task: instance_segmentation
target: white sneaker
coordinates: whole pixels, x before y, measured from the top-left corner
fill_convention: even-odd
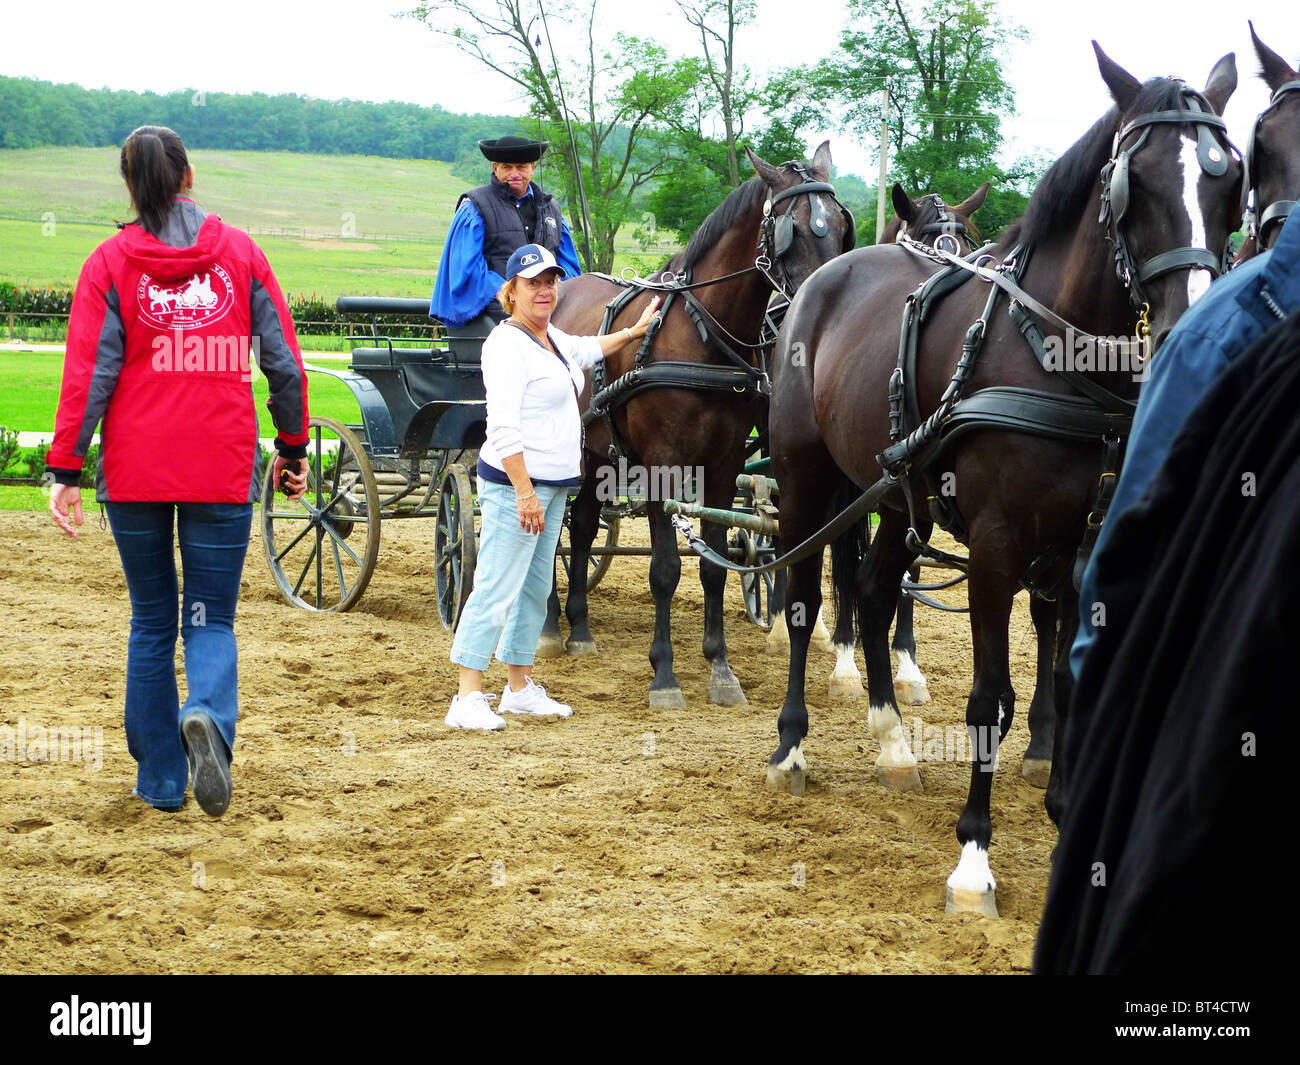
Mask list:
[[[529,677],[523,690],[515,692],[507,682],[501,697],[501,712],[512,713],[547,716],[571,717],[573,712],[571,707],[548,697],[543,687],[537,684]]]
[[[489,705],[489,701],[497,699],[495,695],[486,695],[481,692],[475,692],[463,697],[457,696],[453,698],[450,708],[445,718],[445,724],[451,727],[495,731],[505,729],[507,724],[504,718],[493,711]]]

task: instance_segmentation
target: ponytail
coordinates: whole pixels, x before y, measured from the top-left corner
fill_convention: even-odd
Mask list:
[[[189,167],[187,152],[178,135],[170,128],[159,126],[141,126],[131,133],[122,147],[120,166],[122,176],[126,180],[139,223],[149,232],[156,235],[163,227],[173,197],[180,191]]]

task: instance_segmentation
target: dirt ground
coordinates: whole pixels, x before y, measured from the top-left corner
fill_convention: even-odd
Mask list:
[[[865,700],[828,701],[829,654],[815,654],[809,670],[809,789],[801,799],[767,790],[763,779],[785,683],[785,660],[763,654],[764,633],[747,622],[734,577],[726,590],[730,659],[750,706],[722,709],[707,702],[697,568],[687,561],[673,616],[677,671],[688,709],[649,711],[647,648],[653,610],[643,558],[618,559],[591,599],[600,656],[541,662],[537,677],[576,711],[570,720],[513,719],[503,734],[456,732],[441,723],[456,682],[433,598],[432,521],[386,524],[376,577],[352,613],[318,615],[288,607],[276,593],[256,532],[245,574],[240,620],[241,708],[231,810],[220,820],[208,819],[191,799],[178,815],[157,813],[129,795],[135,776],[122,725],[128,598],[110,535],[93,524],[93,504],[82,539],[73,545],[42,514],[0,513],[1,726],[103,726],[102,768],[68,761],[0,761],[0,971],[36,973],[325,972],[773,972],[1006,973],[1028,970],[1055,837],[1038,792],[1019,779],[1035,647],[1023,595],[1013,616],[1012,647],[1019,711],[995,785],[993,867],[1001,918],[944,915],[944,881],[959,857],[954,832],[970,773],[967,762],[924,762],[924,793],[890,794],[876,782]],[[934,701],[904,711],[905,726],[961,726],[971,671],[966,617],[918,609],[919,660]],[[495,665],[488,681],[500,689],[505,668]]]

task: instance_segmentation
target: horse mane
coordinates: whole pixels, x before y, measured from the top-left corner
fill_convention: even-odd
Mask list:
[[[669,262],[679,262],[678,269],[688,269],[696,265],[706,252],[713,247],[724,234],[734,227],[738,220],[757,206],[758,201],[765,196],[767,188],[761,177],[756,175],[731,191],[720,205],[709,214],[691,237],[682,253]]]
[[[1114,138],[1119,129],[1121,116],[1117,107],[1113,106],[1050,167],[1034,189],[1023,218],[1008,229],[1000,242],[1000,248],[1009,249],[1019,244],[1029,248],[1049,241],[1052,237],[1072,228],[1085,209],[1094,210],[1087,202],[1097,196],[1099,172],[1109,159]],[[1143,84],[1131,109],[1138,114],[1182,108],[1180,94],[1188,87],[1181,82],[1167,78],[1154,78]]]

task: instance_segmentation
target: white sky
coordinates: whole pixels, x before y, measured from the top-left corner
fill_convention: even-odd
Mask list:
[[[222,0],[221,4],[154,4],[54,1],[7,6],[1,74],[119,89],[290,92],[319,97],[436,103],[452,111],[522,112],[509,83],[467,60],[418,23],[391,17],[411,4],[397,0]],[[1106,108],[1109,102],[1088,42],[1095,37],[1112,57],[1139,78],[1176,74],[1200,89],[1215,61],[1227,51],[1236,51],[1240,84],[1226,115],[1234,142],[1244,147],[1250,123],[1268,100],[1246,25],[1247,12],[1221,0],[1087,0],[1050,7],[1041,0],[999,0],[1002,13],[1030,29],[1031,41],[1016,45],[1006,66],[1017,95],[1017,115],[1005,124],[1008,157],[1031,150],[1059,156]],[[845,0],[757,0],[758,20],[738,41],[739,58],[760,73],[817,59],[835,50],[844,16]],[[606,39],[621,31],[656,37],[673,52],[683,53],[695,45],[690,30],[669,0],[635,3],[599,0],[597,32]],[[1300,55],[1300,5],[1294,0],[1252,0],[1249,12],[1261,37],[1295,66]],[[858,144],[841,131],[827,130],[837,167],[873,179],[876,165],[875,144]],[[578,45],[570,28],[551,18],[557,53]]]

